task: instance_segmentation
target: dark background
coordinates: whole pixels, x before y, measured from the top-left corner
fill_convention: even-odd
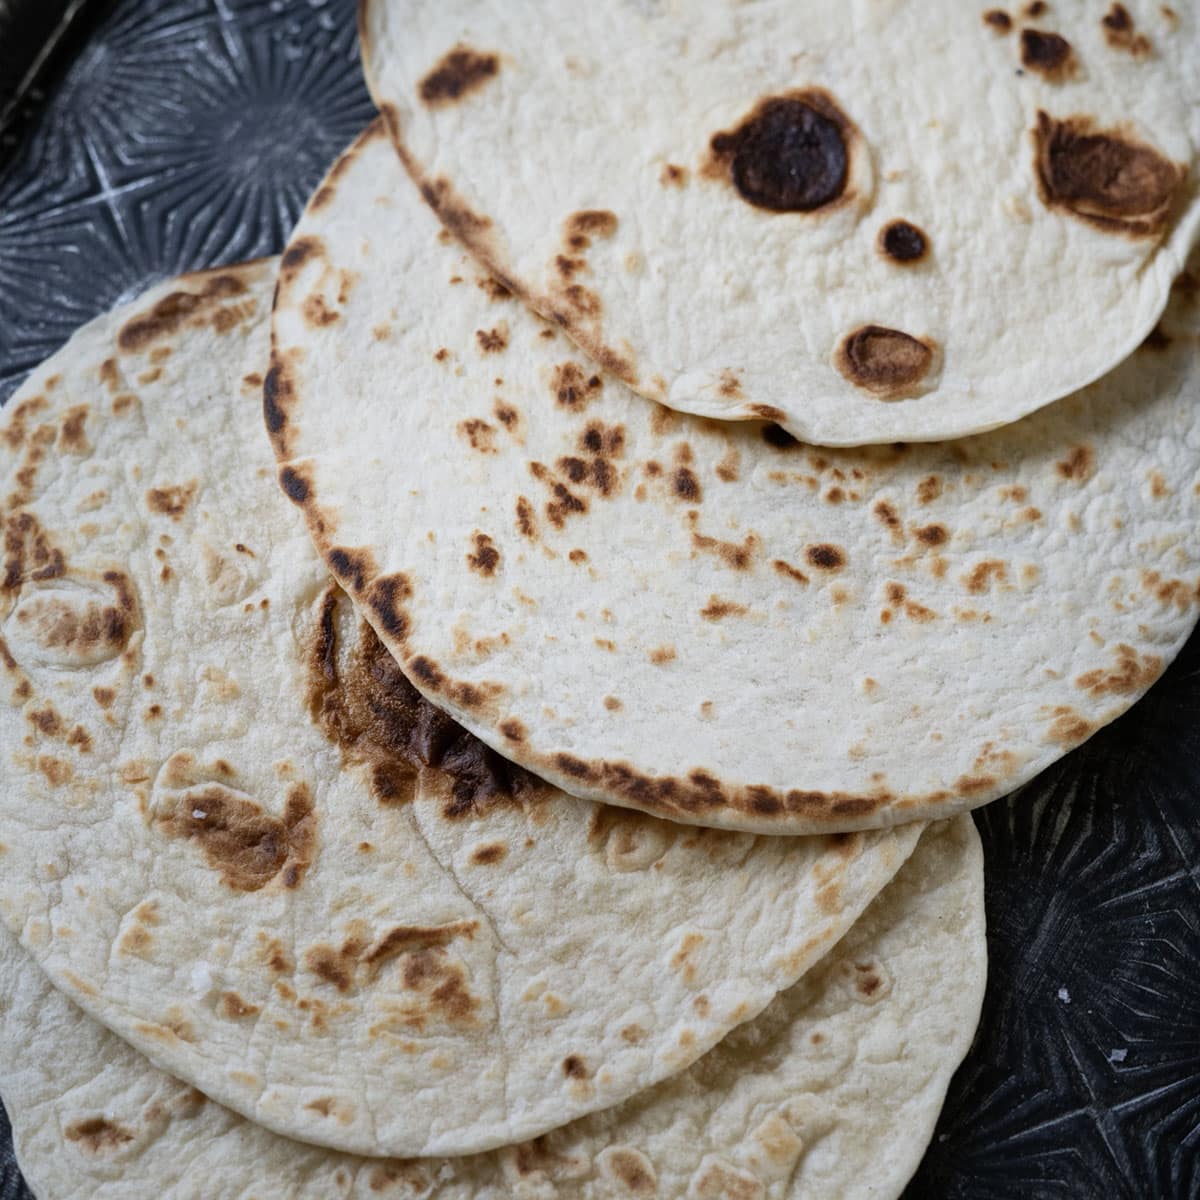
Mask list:
[[[1166,1200],[1200,1197],[1200,638],[1195,638],[1145,702],[1028,787],[976,814],[987,856],[990,977],[983,1021],[971,1053],[955,1079],[933,1142],[905,1200],[1031,1198]],[[0,0],[0,402],[83,322],[165,276],[278,251],[325,168],[373,114],[357,65],[353,0]],[[0,1200],[28,1197],[10,1153],[7,1122],[0,1120]],[[31,69],[47,44],[53,48],[29,85]]]

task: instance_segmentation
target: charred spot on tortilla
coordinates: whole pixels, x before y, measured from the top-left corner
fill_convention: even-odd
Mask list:
[[[1135,23],[1127,8],[1122,4],[1114,2],[1100,22],[1108,45],[1113,48],[1126,51],[1137,57],[1144,57],[1150,54],[1153,48],[1151,42],[1145,35],[1136,32]]]
[[[1021,31],[1021,60],[1024,67],[1035,72],[1052,81],[1062,81],[1074,74],[1076,64],[1071,44],[1059,34],[1027,28]]]
[[[457,101],[469,93],[478,89],[499,72],[499,58],[493,53],[482,54],[460,44],[447,53],[419,83],[419,96],[428,107],[443,106]]]
[[[811,566],[821,571],[836,571],[841,569],[846,565],[847,559],[845,551],[839,546],[828,544],[818,544],[806,548],[805,555],[806,559]]]
[[[373,794],[382,805],[405,804],[413,796],[415,775],[426,766],[443,774],[450,793],[441,811],[450,818],[480,813],[500,802],[520,802],[535,795],[541,786],[532,776],[479,741],[419,693],[367,623],[359,620],[355,641],[348,647],[339,646],[337,610],[349,600],[333,585],[324,593],[306,654],[308,708],[314,722],[349,761],[364,764],[372,770]]]
[[[847,380],[882,399],[899,399],[912,395],[929,373],[934,360],[934,346],[926,339],[919,339],[901,331],[877,325],[867,325],[854,330],[841,340],[834,357],[835,365]]]
[[[774,212],[813,212],[835,204],[846,195],[856,129],[829,94],[819,89],[807,89],[763,99],[734,130],[715,134],[709,143],[718,173],[724,168],[737,191],[750,205]]]
[[[922,261],[926,257],[929,247],[929,240],[923,231],[912,223],[902,219],[891,221],[882,228],[879,238],[879,248],[886,257],[898,264],[908,265]]]
[[[998,34],[1006,34],[1011,31],[1013,23],[1008,13],[1000,9],[991,9],[984,12],[983,21]]]
[[[1101,229],[1137,237],[1156,236],[1164,231],[1185,172],[1153,147],[1117,129],[1097,129],[1092,117],[1079,115],[1058,119],[1039,109],[1035,131],[1035,170],[1040,196],[1047,207],[1065,211]]]

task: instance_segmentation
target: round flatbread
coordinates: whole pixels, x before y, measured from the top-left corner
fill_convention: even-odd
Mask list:
[[[1200,499],[1196,274],[1182,277],[1176,304],[1148,344],[1103,381],[1017,424],[959,443],[829,451],[798,444],[775,425],[705,421],[650,404],[586,364],[568,342],[481,276],[459,247],[439,242],[437,222],[406,183],[384,137],[369,133],[340,162],[304,217],[283,260],[265,405],[287,495],[302,507],[325,559],[418,688],[499,751],[577,794],[700,824],[786,834],[862,828],[957,812],[1007,793],[1126,709],[1154,681],[1182,644],[1200,612]]]
[[[422,1197],[426,1200],[569,1200],[613,1200],[617,1197],[744,1197],[756,1200],[887,1200],[900,1194],[930,1138],[951,1075],[970,1045],[980,1010],[986,974],[982,854],[969,818],[929,828],[910,860],[821,964],[687,1071],[612,1110],[594,1114],[541,1139],[470,1158],[402,1162],[359,1159],[295,1144],[236,1116],[157,1070],[56,992],[7,932],[0,937],[0,1085],[12,1119],[18,1163],[39,1194],[61,1200],[236,1200],[251,1195],[330,1200],[335,1197]]]
[[[274,1131],[365,1154],[466,1153],[529,1136],[625,1098],[688,1065],[739,1023],[755,1015],[831,946],[902,863],[919,835],[803,841],[712,835],[593,806],[552,790],[496,756],[419,698],[325,571],[295,511],[280,497],[260,412],[275,261],[184,277],[87,326],[22,387],[0,426],[4,551],[0,598],[0,728],[5,785],[0,798],[0,912],[58,987],[160,1066]]]
[[[1127,356],[1153,327],[1200,226],[1200,18],[1144,0],[1122,5],[1076,0],[1001,10],[958,0],[748,0],[614,0],[586,5],[365,0],[360,26],[367,78],[411,174],[445,223],[502,282],[567,331],[595,360],[644,396],[700,416],[777,421],[799,438],[832,446],[927,440],[983,431],[1016,419],[1093,381]]]

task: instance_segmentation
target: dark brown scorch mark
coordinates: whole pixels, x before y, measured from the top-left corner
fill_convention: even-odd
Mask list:
[[[6,516],[4,524],[3,577],[0,581],[0,590],[15,591],[28,581],[46,581],[62,577],[66,571],[66,562],[62,551],[53,545],[35,516],[28,512],[16,512]]]
[[[882,228],[879,238],[879,249],[888,258],[898,264],[908,265],[919,262],[926,257],[928,249],[928,238],[920,228],[905,220],[893,220]]]
[[[551,383],[551,389],[558,405],[574,412],[582,411],[593,398],[601,391],[603,384],[601,376],[587,372],[575,361],[567,361],[554,367]]]
[[[418,92],[423,102],[430,107],[443,106],[457,101],[469,93],[478,89],[499,73],[499,58],[493,53],[479,53],[462,44],[449,51],[419,83]]]
[[[930,370],[934,356],[934,346],[926,339],[919,339],[900,331],[876,325],[866,325],[844,337],[835,354],[835,365],[847,380],[882,399],[897,399],[910,396]]]
[[[117,344],[122,351],[136,352],[144,349],[153,342],[176,333],[192,317],[219,304],[222,300],[245,293],[246,285],[234,275],[218,274],[208,280],[199,292],[172,292],[154,304],[149,311],[131,319],[121,328],[117,336]]]
[[[1101,22],[1107,43],[1113,48],[1126,51],[1136,57],[1145,57],[1152,52],[1152,44],[1146,36],[1136,32],[1134,20],[1123,4],[1113,3]]]
[[[580,1079],[585,1079],[591,1076],[585,1061],[580,1055],[570,1055],[562,1060],[563,1073],[569,1078]]]
[[[486,577],[494,576],[501,559],[500,551],[496,548],[491,536],[476,530],[472,536],[474,548],[473,552],[467,554],[467,561],[471,569]]]
[[[983,17],[984,22],[998,34],[1007,34],[1012,28],[1012,19],[1006,11],[998,9],[991,9],[984,12]]]
[[[813,567],[819,570],[830,572],[842,569],[847,561],[845,551],[838,546],[827,544],[819,544],[807,547],[805,553],[806,560]]]
[[[739,194],[750,204],[773,212],[812,212],[832,205],[846,194],[855,130],[853,124],[829,94],[819,89],[806,89],[763,99],[734,130],[714,135],[710,143],[713,159],[706,174],[727,174]]]
[[[309,712],[328,738],[341,747],[346,760],[363,764],[370,773],[373,793],[381,804],[400,804],[411,800],[418,770],[430,766],[445,774],[451,792],[442,812],[450,817],[483,812],[498,803],[529,798],[541,787],[533,777],[490,749],[418,693],[368,624],[359,620],[353,647],[341,644],[338,634],[339,607],[350,603],[339,589],[331,586],[322,597],[319,618],[307,654]]]
[[[1021,60],[1024,67],[1041,75],[1052,82],[1060,82],[1072,76],[1077,68],[1071,44],[1064,38],[1056,33],[1027,28],[1022,30],[1020,42]]]
[[[1048,208],[1063,210],[1103,230],[1136,237],[1157,236],[1165,230],[1177,190],[1183,181],[1184,171],[1152,147],[1116,130],[1097,130],[1091,117],[1081,115],[1058,120],[1039,110],[1035,131],[1035,171],[1041,198]]]
[[[221,873],[222,882],[237,891],[256,892],[282,872],[285,886],[296,887],[311,862],[315,849],[315,820],[312,796],[306,785],[296,784],[289,789],[283,818],[272,816],[255,803],[216,783],[183,793],[174,809],[155,818],[156,825],[168,836],[196,842],[211,867]]]

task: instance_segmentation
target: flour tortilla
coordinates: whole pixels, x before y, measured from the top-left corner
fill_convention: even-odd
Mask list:
[[[614,0],[582,6],[452,0],[363,0],[360,22],[366,76],[413,177],[447,224],[493,272],[639,393],[680,410],[713,417],[776,420],[802,439],[835,446],[948,438],[1001,426],[1087,384],[1123,360],[1152,328],[1200,227],[1200,14],[1182,4],[1171,17],[1152,0],[1130,0],[1131,29],[1114,29],[1098,0],[1056,0],[1036,19],[1011,6],[1007,32],[983,19],[995,6],[958,0],[723,0]],[[581,228],[577,214],[610,214]]]
[[[21,388],[0,428],[6,554],[0,604],[0,728],[5,784],[0,802],[2,916],[60,988],[159,1065],[274,1131],[367,1154],[465,1153],[512,1141],[621,1100],[686,1066],[790,984],[833,944],[909,854],[918,834],[805,842],[710,835],[609,811],[553,791],[497,758],[419,699],[331,583],[295,512],[279,495],[260,413],[274,262],[183,278],[88,326]]]
[[[444,1200],[567,1200],[613,1200],[617,1197],[752,1197],[756,1200],[882,1200],[899,1195],[927,1145],[952,1072],[969,1047],[979,1015],[986,974],[982,851],[969,817],[928,829],[910,860],[821,964],[687,1071],[612,1110],[589,1116],[538,1141],[468,1158],[401,1163],[354,1158],[295,1144],[231,1114],[155,1068],[56,993],[8,933],[0,938],[0,1086],[13,1123],[18,1161],[37,1193],[55,1200],[230,1200],[397,1196]]]
[[[304,507],[317,545],[417,687],[498,750],[574,793],[698,824],[779,833],[857,829],[958,812],[1007,793],[1121,713],[1155,680],[1192,630],[1200,604],[1198,274],[1187,278],[1153,342],[1095,386],[996,433],[955,443],[824,452],[792,443],[776,427],[688,418],[647,402],[590,369],[573,347],[515,301],[499,298],[458,247],[439,243],[436,221],[405,184],[384,137],[369,132],[338,165],[301,222],[282,266],[265,403],[287,495]]]

